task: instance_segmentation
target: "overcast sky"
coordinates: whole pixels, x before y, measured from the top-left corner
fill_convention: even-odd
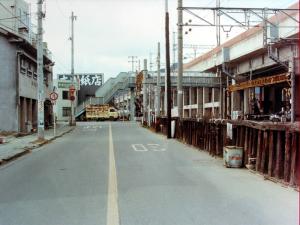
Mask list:
[[[70,19],[71,11],[73,11],[77,17],[75,24],[75,72],[80,73],[97,72],[101,72],[105,74],[105,79],[116,76],[120,71],[131,71],[131,65],[128,61],[128,56],[136,56],[142,61],[145,57],[149,60],[151,52],[154,64],[157,51],[157,42],[161,42],[162,50],[162,59],[164,62],[164,0],[45,0],[46,17],[44,23],[45,34],[44,38],[53,54],[53,59],[55,62],[55,74],[60,73],[70,73],[70,42],[68,39],[70,35]],[[221,0],[221,6],[246,7],[273,7],[285,8],[294,3],[296,0]],[[211,45],[216,45],[214,28],[207,29],[201,28],[194,28],[188,35],[184,35],[184,44]],[[169,0],[170,22],[170,32],[176,31],[177,12],[176,8],[177,4],[177,0]],[[183,0],[183,6],[214,6],[216,0]],[[227,38],[223,31],[222,42],[234,37],[238,31],[233,29]],[[31,3],[32,13],[36,13],[36,4],[37,0],[26,0]],[[184,23],[190,19],[197,20],[187,14],[184,14]],[[192,49],[185,49],[185,55],[190,56],[193,51]],[[32,15],[32,22],[35,23],[36,16]],[[170,38],[171,44],[173,39],[171,34]],[[152,68],[156,68],[155,63]]]

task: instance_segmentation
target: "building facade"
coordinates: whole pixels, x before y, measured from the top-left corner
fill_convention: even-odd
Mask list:
[[[85,73],[81,74],[75,74],[74,77],[75,77],[74,82],[76,90],[76,97],[73,103],[75,108],[79,105],[84,103],[87,99],[95,97],[96,90],[97,90],[102,86],[104,77],[103,73]],[[58,74],[57,77],[58,78],[55,82],[55,86],[58,93],[58,98],[55,109],[56,113],[56,117],[58,121],[65,121],[65,122],[70,120],[71,112],[71,102],[69,98],[69,88],[73,83],[71,74]]]
[[[295,87],[295,78],[297,81],[299,72],[297,64],[299,60],[298,52],[299,50],[298,40],[299,32],[299,12],[295,10],[284,13],[279,13],[269,19],[269,23],[267,27],[260,26],[254,27],[226,42],[220,46],[190,62],[184,66],[186,71],[195,71],[196,70],[215,73],[217,76],[221,76],[224,81],[227,81],[227,87],[206,90],[206,95],[210,96],[214,95],[213,99],[221,101],[218,108],[219,112],[223,112],[222,118],[232,119],[236,119],[236,115],[244,119],[263,119],[273,114],[277,114],[281,111],[282,114],[290,114],[291,108],[293,108],[293,114],[295,119],[299,120],[299,112],[295,111],[296,102],[295,98],[298,91]],[[289,8],[296,9],[300,8],[297,2]],[[271,23],[277,25],[272,27]]]
[[[4,18],[0,22],[0,110],[1,114],[0,121],[0,131],[30,132],[37,128],[37,64],[36,35],[32,32],[29,15],[29,6],[24,0],[16,0],[14,1],[2,1],[0,7],[0,18]],[[44,47],[44,86],[45,100],[44,104],[45,114],[45,127],[51,126],[52,121],[52,106],[48,96],[52,90],[53,85],[52,70],[53,63],[51,59],[51,55],[45,42]],[[6,18],[15,18],[13,19],[4,19]]]

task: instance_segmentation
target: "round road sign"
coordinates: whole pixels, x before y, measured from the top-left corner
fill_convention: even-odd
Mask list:
[[[54,92],[53,91],[50,95],[50,100],[54,101],[58,99],[58,93]]]

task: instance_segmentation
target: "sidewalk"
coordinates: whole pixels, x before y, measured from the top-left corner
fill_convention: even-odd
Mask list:
[[[43,141],[37,141],[37,134],[27,135],[28,136],[19,137],[9,136],[5,137],[5,142],[2,144],[0,144],[0,165],[10,161],[28,153],[33,149],[41,146],[67,133],[71,132],[74,128],[75,127],[71,127],[66,124],[58,124],[57,127],[56,131],[56,135],[54,137],[54,131],[53,129],[45,130],[45,140]]]

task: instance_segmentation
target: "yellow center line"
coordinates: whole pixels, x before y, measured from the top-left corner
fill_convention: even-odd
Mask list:
[[[116,166],[114,152],[113,140],[112,133],[111,123],[109,123],[109,171],[108,186],[108,190],[107,211],[107,225],[119,225],[119,218],[118,199],[117,181]]]

